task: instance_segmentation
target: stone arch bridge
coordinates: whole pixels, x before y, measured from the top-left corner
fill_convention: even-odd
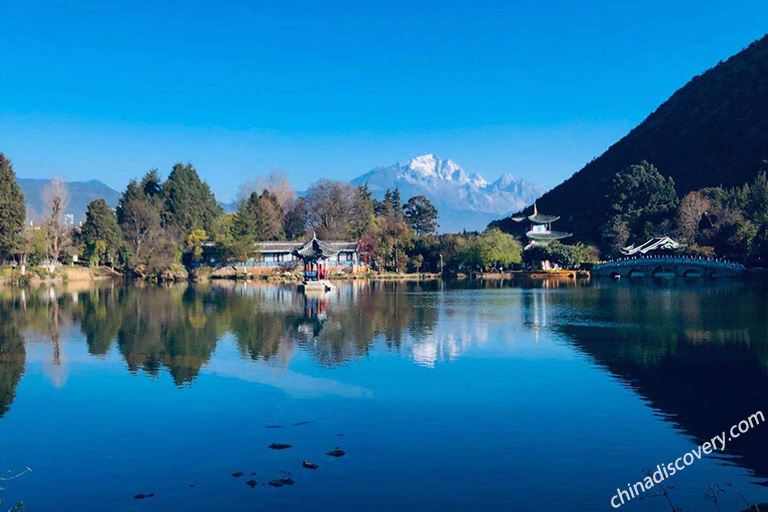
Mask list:
[[[743,265],[718,259],[670,256],[644,256],[635,258],[625,258],[601,262],[593,265],[591,272],[592,276],[629,277],[664,277],[701,278],[732,277],[741,274],[745,269]]]

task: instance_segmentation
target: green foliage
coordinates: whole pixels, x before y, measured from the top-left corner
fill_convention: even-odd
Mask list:
[[[546,244],[535,244],[531,246],[524,251],[523,259],[528,266],[539,267],[542,262],[548,261],[557,265],[562,268],[571,269],[578,269],[582,263],[596,263],[599,259],[599,252],[596,247],[586,245],[580,242],[572,245],[560,243],[557,240]]]
[[[182,236],[186,236],[196,229],[203,229],[207,231],[212,231],[217,218],[223,213],[208,185],[200,179],[192,164],[183,165],[178,162],[161,188],[165,206],[164,219],[165,225],[175,227]]]
[[[306,200],[303,198],[299,198],[294,203],[290,209],[286,213],[284,220],[284,229],[285,235],[288,240],[297,240],[302,238],[306,235],[307,225],[307,211]]]
[[[87,207],[86,218],[81,230],[81,238],[85,248],[84,256],[91,264],[107,264],[114,265],[122,242],[120,230],[115,213],[111,210],[104,199],[98,199],[91,202]]]
[[[523,249],[521,244],[516,238],[497,229],[491,229],[482,233],[475,239],[478,262],[482,268],[497,267],[506,268],[522,262],[522,253]]]
[[[412,228],[417,235],[431,235],[436,233],[438,213],[436,208],[424,195],[418,195],[409,199],[403,207],[403,213]]]
[[[0,153],[0,260],[6,260],[18,257],[24,250],[25,241],[24,234],[24,224],[26,216],[25,199],[19,186],[10,160]]]
[[[614,251],[620,244],[625,243],[624,234],[627,233],[629,239],[646,239],[657,234],[657,226],[674,212],[679,202],[672,178],[666,178],[652,165],[644,161],[615,174],[611,182],[611,186],[607,199],[613,215],[603,229],[603,239]]]
[[[612,176],[618,171],[643,160],[649,160],[674,180],[678,194],[684,196],[689,192],[720,183],[727,189],[752,181],[759,164],[766,156],[766,131],[768,127],[768,96],[764,93],[768,87],[768,37],[763,37],[733,57],[700,75],[693,78],[624,137],[570,178],[537,200],[540,210],[562,215],[557,228],[574,233],[574,239],[589,243],[601,242],[602,229],[614,213],[604,198],[609,194]],[[508,218],[495,224],[507,233],[521,226]]]

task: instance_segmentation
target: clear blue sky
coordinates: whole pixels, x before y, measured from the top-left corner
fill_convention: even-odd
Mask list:
[[[166,175],[175,161],[192,161],[222,200],[231,199],[242,181],[282,168],[299,190],[320,177],[350,179],[378,165],[386,165],[428,152],[453,158],[468,171],[477,171],[492,179],[507,171],[546,187],[554,186],[607,148],[692,77],[742,49],[768,31],[768,3],[715,1],[537,2],[304,1],[70,1],[0,1],[0,150],[10,156],[20,177],[63,177],[70,180],[98,178],[117,189],[152,167]]]

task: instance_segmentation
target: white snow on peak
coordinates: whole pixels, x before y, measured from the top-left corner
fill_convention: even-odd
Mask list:
[[[438,207],[440,232],[484,229],[488,222],[519,210],[530,204],[544,192],[531,183],[517,179],[507,172],[491,184],[476,172],[467,174],[460,166],[450,159],[443,159],[431,154],[425,154],[411,159],[407,162],[376,168],[353,180],[353,184],[368,184],[370,190],[378,197],[382,196],[386,189],[399,188],[403,202],[415,195],[425,195]]]

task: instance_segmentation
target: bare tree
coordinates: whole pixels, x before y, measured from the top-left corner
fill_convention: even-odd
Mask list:
[[[703,215],[711,209],[711,202],[697,190],[688,194],[682,199],[678,208],[678,212],[677,221],[678,229],[682,237],[691,242],[693,242],[698,231],[698,227]]]
[[[274,170],[266,177],[261,177],[256,181],[260,189],[269,191],[272,195],[276,197],[278,203],[283,211],[288,211],[296,199],[297,195],[287,178],[283,170]]]
[[[276,170],[265,176],[260,176],[253,180],[247,180],[240,185],[237,196],[238,203],[249,199],[254,191],[260,196],[266,190],[276,197],[278,203],[285,213],[290,210],[297,197],[296,193],[282,170]]]
[[[44,226],[46,238],[46,249],[50,264],[49,272],[53,273],[62,251],[66,249],[69,241],[68,232],[68,228],[65,223],[65,216],[66,210],[69,205],[69,194],[65,183],[57,177],[48,184],[43,191],[43,202],[46,209],[46,216]]]
[[[312,186],[308,191],[306,199],[307,203],[307,217],[309,226],[314,230],[319,237],[329,239],[342,239],[349,236],[350,227],[355,215],[355,206],[356,194],[354,186],[348,183],[339,181],[321,180]]]

